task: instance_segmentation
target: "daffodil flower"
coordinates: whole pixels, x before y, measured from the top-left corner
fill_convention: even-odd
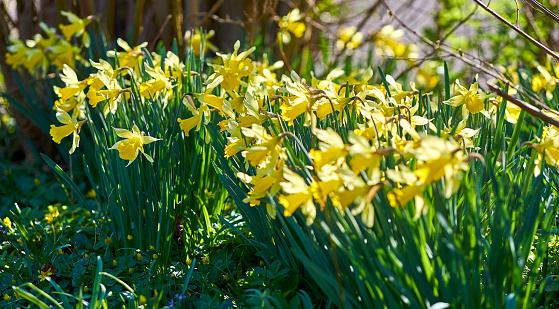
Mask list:
[[[247,86],[246,82],[242,81],[242,78],[251,74],[254,67],[251,59],[247,57],[255,50],[254,46],[247,50],[239,53],[240,43],[238,40],[234,46],[234,51],[230,54],[222,54],[218,52],[217,55],[222,58],[222,64],[212,66],[216,72],[210,76],[207,81],[209,89],[220,83],[223,89],[227,91],[234,91],[240,86]]]
[[[140,132],[137,126],[134,125],[131,132],[125,129],[117,128],[113,128],[116,132],[119,137],[125,138],[125,140],[121,140],[116,143],[110,148],[112,150],[117,149],[119,152],[119,158],[129,161],[128,166],[134,161],[140,151],[145,156],[147,160],[153,163],[153,158],[144,152],[143,145],[151,143],[162,139],[146,136],[144,132]]]
[[[71,155],[75,150],[77,146],[78,148],[80,138],[79,133],[81,127],[87,120],[78,121],[75,116],[71,116],[66,112],[58,108],[56,115],[57,120],[64,125],[58,127],[54,125],[51,125],[50,134],[52,138],[56,143],[60,144],[62,138],[66,137],[73,133],[73,143],[71,148],[69,152]]]
[[[304,18],[303,17],[300,12],[299,8],[295,8],[286,15],[280,18],[278,22],[280,29],[281,38],[284,44],[288,44],[291,40],[290,31],[296,38],[300,38],[305,34],[306,27],[305,23],[299,21]]]
[[[307,218],[307,225],[312,224],[316,215],[316,209],[313,200],[313,195],[312,188],[308,186],[303,178],[294,172],[286,168],[284,171],[283,177],[285,181],[280,183],[280,185],[285,194],[279,195],[278,200],[281,205],[284,206],[284,216],[291,216],[300,206],[303,213]]]
[[[348,49],[354,49],[358,48],[361,44],[363,40],[363,34],[357,30],[356,26],[351,26],[343,28],[338,31],[338,39],[336,42],[336,47],[341,50],[345,48]]]
[[[456,79],[456,83],[458,90],[458,94],[448,100],[443,102],[452,106],[457,107],[465,104],[466,109],[472,114],[476,114],[484,110],[485,106],[484,101],[488,96],[478,93],[478,85],[477,81],[471,85],[469,89],[467,89],[463,86]]]
[[[193,51],[196,57],[200,57],[201,54],[206,54],[207,50],[209,49],[213,51],[217,51],[217,47],[208,41],[211,38],[215,35],[215,31],[211,30],[203,35],[200,30],[201,29],[197,29],[192,32],[187,32],[186,36],[186,40],[190,41]],[[204,41],[204,47],[203,52],[201,47],[202,45],[202,41]]]
[[[85,47],[90,47],[90,38],[88,34],[85,30],[85,28],[91,21],[92,17],[90,16],[83,19],[80,18],[76,15],[70,12],[62,11],[61,10],[61,14],[65,16],[71,24],[65,25],[58,25],[68,42],[73,36],[77,37],[82,36],[82,40]]]

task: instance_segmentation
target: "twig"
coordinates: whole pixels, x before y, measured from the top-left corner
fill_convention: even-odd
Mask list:
[[[559,22],[559,16],[554,13],[548,9],[540,3],[534,0],[524,0],[529,3],[528,4],[536,9],[542,13],[550,17],[557,22]]]
[[[168,23],[172,17],[172,14],[169,14],[164,21],[164,22],[159,31],[148,48],[149,51],[153,51],[154,48],[156,43],[161,36]]]
[[[450,56],[460,60],[469,65],[506,84],[511,88],[522,94],[527,97],[530,97],[523,92],[515,85],[507,79],[501,73],[497,71],[497,73],[492,71],[487,68],[482,66],[461,55],[468,53],[457,54],[449,47],[439,43],[439,44],[433,42],[410,27],[400,19],[396,15],[392,14],[393,18],[403,27],[407,30],[426,43],[436,49],[439,49],[446,53]],[[532,97],[532,99],[536,105],[545,110],[551,110],[545,103],[538,99]],[[380,0],[386,8],[390,11],[390,9],[384,0]],[[482,59],[478,59],[483,63],[484,63]],[[494,68],[491,64],[490,67]],[[474,58],[476,57],[469,55]]]
[[[544,114],[539,110],[532,105],[514,98],[503,91],[497,86],[489,82],[487,84],[492,92],[497,94],[508,101],[518,106],[525,111],[531,115],[545,122],[553,125],[559,128],[559,121],[556,120]]]
[[[528,7],[524,6],[523,7],[523,8],[527,17],[527,20],[530,25],[534,30],[535,33],[537,37],[541,42],[545,42],[542,31],[541,30],[537,24],[534,19],[534,17],[531,11]]]
[[[482,2],[479,0],[472,0],[476,3],[489,13],[515,31],[519,34],[524,37],[528,40],[533,44],[537,46],[553,57],[559,60],[559,56],[544,45],[538,41],[533,38],[522,30],[517,27],[516,27],[504,18],[494,11],[488,7]]]
[[[515,1],[517,14],[516,21],[516,27],[519,28],[520,28],[519,23],[519,14],[520,10],[519,9],[518,0],[513,0]]]
[[[219,7],[223,4],[224,0],[218,0],[210,9],[207,13],[211,16],[211,15],[215,13]],[[209,16],[205,16],[199,24],[198,24],[196,28],[199,28],[207,22],[210,18]]]
[[[464,18],[459,22],[451,29],[449,30],[445,36],[438,41],[440,45],[441,44],[453,33],[461,26],[469,20],[474,14],[477,10],[477,6],[476,6],[471,13]],[[403,71],[395,77],[396,80],[400,77],[408,72],[413,69],[420,66],[423,62],[427,60],[437,52],[437,49],[432,49],[434,50],[417,63],[409,67],[405,70]]]

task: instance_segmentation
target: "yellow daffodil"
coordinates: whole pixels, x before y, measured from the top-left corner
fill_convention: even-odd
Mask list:
[[[280,18],[278,22],[280,29],[281,38],[284,44],[288,44],[291,40],[290,32],[297,38],[301,38],[304,34],[306,29],[305,23],[301,22],[302,16],[300,10],[297,8],[295,8],[286,15]]]
[[[277,144],[280,142],[280,138],[276,136],[272,136],[268,134],[265,128],[259,125],[255,124],[250,128],[242,128],[242,131],[245,136],[250,138],[254,138],[257,140],[257,144],[249,148],[249,150],[243,152],[243,156],[249,161],[251,165],[256,166],[270,155],[277,157],[277,153],[281,152],[281,147]]]
[[[346,49],[354,49],[358,48],[361,44],[363,39],[363,34],[357,30],[356,26],[349,26],[351,27],[346,27],[338,30],[338,39],[336,42],[336,47],[341,50],[345,48]]]
[[[280,106],[281,111],[281,115],[284,121],[288,121],[289,125],[293,125],[293,120],[305,112],[306,117],[305,123],[309,125],[311,118],[311,113],[312,106],[308,96],[310,95],[308,88],[301,83],[297,81],[294,82],[286,81],[286,90],[290,95]]]
[[[460,145],[453,139],[447,140],[434,136],[426,136],[420,142],[420,147],[412,151],[420,162],[414,172],[418,178],[417,185],[429,185],[445,177],[445,196],[449,198],[458,186],[461,175],[460,171],[466,171],[468,167],[466,162],[467,156]]]
[[[535,62],[536,67],[539,72],[539,74],[534,75],[532,81],[532,90],[538,92],[542,90],[546,90],[546,98],[550,101],[553,97],[553,93],[559,80],[555,77],[559,72],[559,65],[552,66],[548,65],[545,67]]]
[[[168,90],[173,88],[173,86],[166,76],[162,69],[159,67],[152,67],[146,64],[145,70],[153,79],[144,82],[140,84],[139,89],[140,93],[144,98],[149,99],[155,98],[158,92],[164,89]]]
[[[240,43],[238,40],[234,46],[234,51],[230,54],[226,54],[216,53],[222,60],[222,64],[214,65],[213,66],[215,73],[210,76],[207,81],[208,84],[214,84],[215,80],[221,79],[221,86],[226,91],[234,91],[238,90],[239,86],[247,86],[247,83],[241,80],[244,77],[248,76],[252,73],[254,65],[251,59],[247,58],[256,48],[253,46],[248,50],[238,53],[240,47]]]
[[[484,101],[488,96],[484,94],[479,94],[478,89],[477,76],[476,81],[467,89],[461,85],[457,79],[456,84],[458,93],[447,101],[442,102],[452,106],[456,107],[464,105],[470,114],[476,114],[480,112],[485,109]]]
[[[127,166],[131,164],[136,158],[140,152],[145,156],[148,161],[153,162],[153,158],[144,152],[143,146],[150,143],[161,140],[153,137],[146,136],[144,132],[140,132],[140,131],[136,125],[134,125],[131,132],[125,129],[117,128],[113,128],[118,136],[126,139],[117,142],[110,148],[108,148],[112,150],[117,149],[119,152],[119,158],[130,161]]]
[[[279,202],[284,208],[284,216],[291,216],[300,206],[303,213],[307,218],[307,224],[310,225],[316,216],[316,209],[313,200],[313,195],[312,188],[308,186],[303,178],[296,173],[286,168],[284,171],[283,177],[285,181],[280,183],[282,189],[285,194],[281,194],[278,198]]]
[[[73,139],[72,146],[69,152],[71,155],[79,145],[79,134],[81,127],[87,120],[78,121],[75,116],[71,116],[66,112],[58,108],[56,115],[57,120],[64,125],[58,127],[54,125],[51,125],[50,134],[52,138],[56,143],[60,144],[62,139],[68,136],[73,133]]]
[[[319,150],[313,149],[310,150],[310,153],[314,160],[314,165],[316,169],[319,169],[326,164],[333,162],[341,163],[338,159],[343,159],[347,153],[347,150],[345,149],[345,145],[341,137],[332,128],[328,128],[325,130],[319,129],[315,129],[314,133],[320,141],[319,146]]]
[[[125,67],[132,68],[134,71],[139,72],[138,68],[140,63],[144,56],[143,48],[147,47],[148,43],[145,42],[133,48],[124,40],[119,38],[117,41],[117,45],[118,45],[125,51],[123,52],[108,51],[107,54],[108,57],[118,58],[119,67]]]
[[[396,30],[392,25],[386,25],[377,33],[372,37],[376,49],[379,54],[383,56],[394,57],[410,57],[415,56],[414,53],[416,46],[412,44],[405,44],[400,41],[403,35],[404,35],[404,31],[401,29]]]
[[[82,41],[85,47],[89,47],[90,43],[90,38],[88,34],[85,30],[85,27],[91,22],[92,18],[91,16],[87,17],[83,19],[80,18],[76,15],[70,12],[65,11],[61,11],[61,14],[65,16],[71,24],[65,25],[58,25],[68,42],[73,36],[79,37],[82,36]]]
[[[403,206],[414,198],[415,203],[416,211],[414,219],[418,219],[425,209],[424,208],[424,204],[423,193],[426,187],[422,185],[409,185],[402,188],[395,188],[387,194],[387,198],[389,202],[392,207],[399,207]]]
[[[208,41],[216,34],[212,29],[206,33],[202,34],[199,28],[193,31],[195,32],[188,31],[185,39],[190,41],[192,49],[196,57],[200,57],[201,54],[206,54],[207,50],[209,49],[213,51],[217,51],[217,47]],[[204,46],[203,52],[201,51],[202,45],[202,41]]]

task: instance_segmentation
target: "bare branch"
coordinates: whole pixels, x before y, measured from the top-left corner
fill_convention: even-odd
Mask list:
[[[527,39],[533,44],[537,46],[553,57],[559,60],[559,56],[544,45],[538,41],[533,38],[529,35],[517,27],[512,24],[504,18],[494,11],[488,7],[482,2],[479,0],[472,0],[496,18],[498,19],[509,27]]]

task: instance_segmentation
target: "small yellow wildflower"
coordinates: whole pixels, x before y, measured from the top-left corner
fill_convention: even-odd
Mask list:
[[[129,268],[128,272],[131,274],[133,273],[133,268]]]
[[[158,258],[158,254],[156,252],[155,254],[154,252],[153,257],[154,260]]]
[[[41,181],[37,178],[34,179],[34,184],[35,186],[39,186],[41,183]]]
[[[146,304],[147,302],[147,300],[145,296],[144,295],[140,295],[139,300],[139,305],[141,306]]]
[[[127,238],[128,240],[132,240],[133,238],[133,236],[132,235],[128,235]]]
[[[38,270],[38,273],[41,274],[37,277],[40,279],[40,283],[41,282],[45,280],[51,276],[52,276],[52,272],[51,268],[46,268],[48,269],[41,271],[43,270]]]
[[[209,255],[204,255],[201,259],[202,263],[207,265],[208,264],[210,263],[210,259]]]
[[[12,224],[10,219],[8,218],[10,217],[5,217],[3,220],[4,225],[8,227],[10,229],[12,228]]]
[[[112,264],[113,262],[113,266],[117,266],[118,264],[119,263],[115,260],[113,260]]]
[[[62,254],[64,253],[61,247],[59,250],[58,248],[58,252],[60,255],[64,255]]]
[[[146,137],[144,132],[140,132],[137,126],[134,124],[132,131],[124,130],[126,129],[114,128],[114,129],[119,137],[125,138],[125,140],[119,141],[113,145],[110,149],[112,150],[117,149],[119,152],[119,157],[125,160],[129,160],[128,166],[134,161],[140,151],[145,156],[147,160],[153,163],[153,158],[144,152],[143,145],[151,143],[159,140],[161,140],[153,137],[147,136]]]
[[[140,253],[138,253],[137,256],[138,261],[142,261],[143,257],[144,256]]]
[[[106,245],[108,245],[112,244],[112,239],[109,237],[107,237],[104,241]]]
[[[5,294],[3,298],[5,301],[10,301],[11,297],[7,294]]]
[[[87,198],[94,198],[96,197],[96,193],[94,189],[91,189],[86,195]]]
[[[83,290],[85,291],[83,292],[88,292],[89,290],[88,286],[84,286]]]

